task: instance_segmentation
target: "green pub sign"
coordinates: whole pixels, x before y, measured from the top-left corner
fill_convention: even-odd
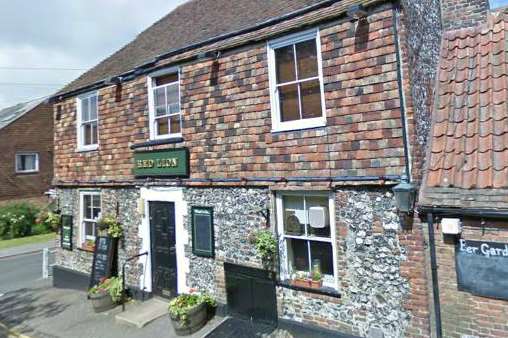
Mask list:
[[[189,177],[189,154],[187,148],[181,148],[178,149],[136,152],[135,151],[134,156],[135,161],[134,174],[137,177],[164,176],[169,177]]]
[[[73,217],[70,215],[62,215],[61,218],[61,231],[60,229],[61,240],[60,238],[62,248],[68,250],[72,250],[73,223]]]

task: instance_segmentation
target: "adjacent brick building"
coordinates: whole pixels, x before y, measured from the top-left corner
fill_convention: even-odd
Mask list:
[[[426,220],[431,235],[435,233],[435,241],[431,238],[429,245],[436,254],[436,262],[430,266],[437,274],[434,308],[441,312],[436,319],[437,327],[441,326],[443,337],[508,337],[508,287],[505,283],[508,275],[508,230],[507,225],[508,209],[508,157],[507,128],[508,80],[506,46],[508,16],[503,9],[490,11],[488,1],[443,1],[444,26],[451,29],[444,32],[443,37],[433,113],[430,142],[425,170],[425,176],[420,195],[421,217]],[[504,1],[491,1],[500,7]]]
[[[13,200],[23,200],[29,198],[42,198],[44,193],[50,188],[53,175],[53,107],[44,100],[35,100],[10,107],[0,110],[0,201]]]
[[[149,28],[126,46],[76,80],[53,98],[55,106],[55,183],[61,212],[73,217],[72,250],[57,249],[57,276],[72,276],[85,280],[90,272],[96,220],[103,214],[116,216],[126,230],[119,251],[120,265],[129,257],[146,251],[151,254],[129,268],[127,279],[131,289],[168,297],[195,287],[212,294],[233,313],[262,320],[289,320],[362,336],[382,334],[386,337],[427,337],[431,333],[423,230],[415,220],[413,226],[402,228],[391,188],[407,175],[416,185],[420,180],[427,133],[430,101],[439,51],[440,31],[440,12],[438,1],[310,1],[238,1],[196,0],[185,3]],[[249,238],[259,229],[268,229],[278,238],[278,262],[270,268],[261,260]],[[252,303],[245,312],[238,308],[238,295],[232,286],[247,275],[253,282],[245,288],[264,291],[263,304],[243,292],[243,301]],[[295,286],[298,275],[310,273],[315,268],[321,270],[323,286],[318,288]],[[171,248],[164,267],[155,255],[169,242]]]

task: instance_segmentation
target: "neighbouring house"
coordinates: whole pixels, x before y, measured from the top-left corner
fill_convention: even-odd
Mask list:
[[[53,176],[53,106],[47,102],[47,99],[37,99],[0,110],[0,201],[38,199],[43,200],[44,193],[49,190]]]
[[[392,188],[405,179],[419,185],[430,119],[429,106],[439,54],[441,20],[439,1],[313,0],[252,1],[196,0],[183,4],[137,36],[135,40],[75,80],[52,98],[55,109],[55,178],[59,207],[71,222],[70,243],[57,249],[54,285],[86,288],[91,270],[97,219],[111,214],[125,227],[118,254],[119,267],[129,258],[148,251],[128,266],[126,279],[133,293],[170,297],[194,288],[211,293],[231,314],[262,321],[291,321],[361,336],[429,337],[430,327],[424,234],[417,218],[401,224]],[[275,267],[262,261],[252,241],[258,229],[269,229],[279,242]],[[322,286],[303,285],[298,278],[320,270]]]
[[[419,202],[422,219],[426,221],[431,236],[429,244],[435,258],[431,259],[431,268],[434,272],[434,305],[437,327],[441,329],[443,337],[508,337],[508,90],[508,60],[507,56],[508,14],[502,7],[508,5],[508,1],[491,1],[481,0],[447,1],[442,1],[444,31],[442,42],[428,154]]]

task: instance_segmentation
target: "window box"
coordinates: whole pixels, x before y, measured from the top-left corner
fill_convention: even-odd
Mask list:
[[[311,287],[311,280],[304,278],[296,278],[291,281],[291,283],[292,285],[298,287],[304,288],[308,288]]]

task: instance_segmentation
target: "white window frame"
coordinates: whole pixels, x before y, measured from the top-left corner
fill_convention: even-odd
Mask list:
[[[76,98],[76,102],[77,110],[76,108],[77,115],[76,119],[77,141],[77,151],[91,151],[99,149],[99,108],[98,110],[99,104],[99,92],[97,91],[92,92],[81,95]],[[82,124],[82,100],[89,99],[94,96],[96,96],[96,109],[97,115],[96,119],[97,127],[97,143],[88,145],[84,145],[84,138]],[[92,119],[86,122],[89,123],[94,121]]]
[[[267,43],[269,74],[270,98],[271,104],[272,132],[286,131],[313,128],[326,126],[326,109],[325,104],[321,49],[320,32],[318,28],[313,29],[293,34],[270,41]],[[276,73],[275,50],[276,49],[306,41],[315,39],[318,65],[318,76],[304,80],[307,81],[319,79],[320,87],[322,115],[319,117],[302,119],[291,121],[281,121],[278,88],[276,81]],[[296,80],[294,83],[299,83],[304,81]],[[293,83],[289,82],[287,84]]]
[[[286,239],[298,239],[319,242],[326,242],[332,244],[333,270],[333,281],[323,279],[323,286],[338,289],[339,282],[338,277],[337,244],[335,214],[335,199],[333,193],[328,191],[319,192],[319,191],[282,191],[276,193],[276,211],[277,229],[279,238],[280,264],[280,275],[282,280],[290,280],[292,277],[290,272],[287,243]],[[313,196],[328,197],[328,203],[330,230],[330,238],[310,236],[296,236],[284,234],[284,209],[283,196],[302,196],[304,195],[309,197]],[[309,261],[309,265],[313,264]]]
[[[95,222],[99,219],[102,212],[103,206],[101,192],[99,191],[93,191],[85,190],[80,192],[79,215],[79,240],[81,248],[85,244],[86,240],[95,240],[97,234],[95,231],[95,236],[86,236],[84,222]],[[89,219],[85,218],[84,209],[84,195],[96,196],[100,196],[100,208],[101,210],[98,217],[95,219]],[[93,196],[92,198],[92,205],[93,203]],[[97,231],[97,229],[94,230]]]
[[[15,154],[15,172],[18,173],[35,173],[39,172],[39,154],[36,152],[20,152]],[[35,169],[29,170],[19,170],[18,167],[19,162],[21,156],[32,156],[30,155],[35,155]]]
[[[170,139],[175,138],[182,138],[182,117],[181,96],[180,73],[180,69],[174,67],[160,71],[158,71],[147,76],[148,103],[149,109],[149,130],[150,140]],[[179,115],[180,119],[180,133],[171,133],[163,135],[157,135],[156,130],[155,121],[156,123],[155,108],[155,104],[154,89],[166,87],[174,84],[178,84]],[[177,74],[179,80],[159,86],[155,86],[155,82],[156,78],[164,75],[168,75],[171,74]],[[172,115],[176,115],[176,113],[171,114],[166,114],[165,117],[168,117]]]

